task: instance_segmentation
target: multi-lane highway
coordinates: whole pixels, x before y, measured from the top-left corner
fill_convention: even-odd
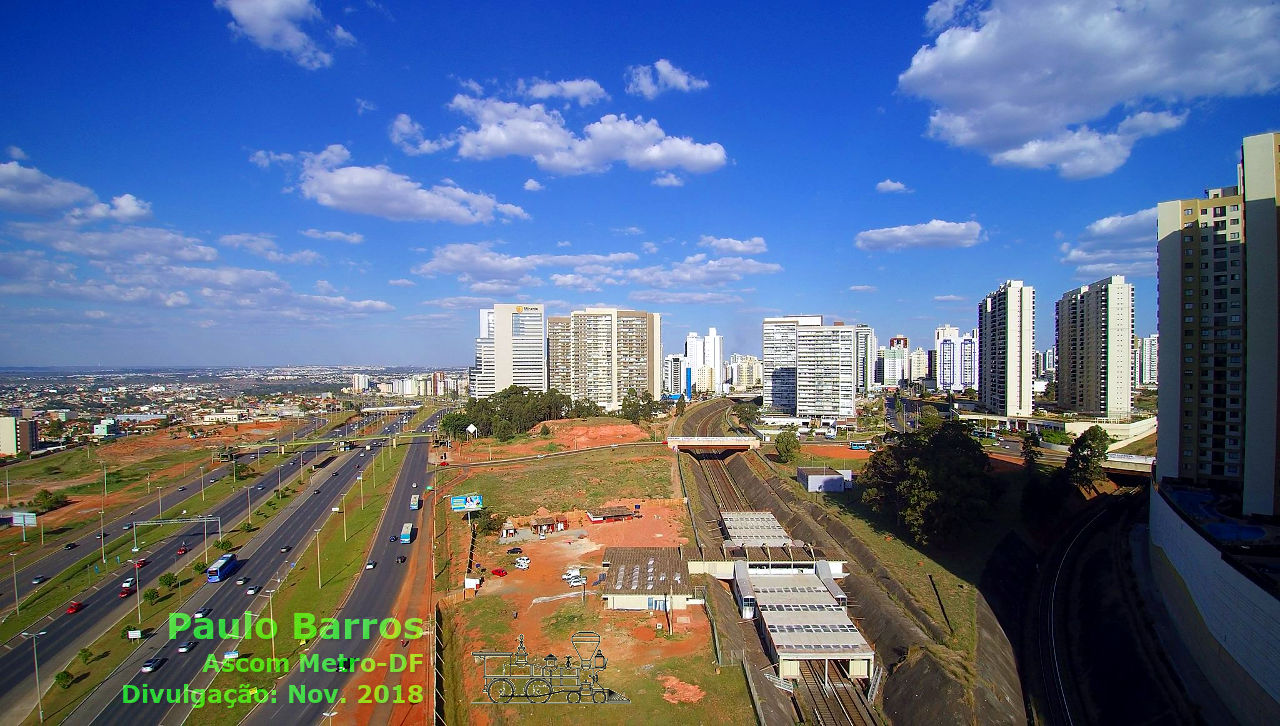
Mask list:
[[[53,677],[75,654],[78,649],[115,623],[115,619],[102,620],[116,610],[120,580],[135,574],[139,590],[148,587],[175,563],[178,543],[185,541],[194,550],[200,549],[206,527],[195,523],[165,542],[156,542],[137,554],[152,562],[134,573],[125,565],[117,574],[78,598],[84,607],[79,613],[67,614],[60,609],[40,620],[32,627],[45,631],[38,644],[41,655],[41,683],[46,687],[52,683]],[[10,715],[24,707],[28,713],[34,706],[34,672],[30,650],[24,646],[0,653],[0,716]],[[299,453],[258,479],[263,488],[254,482],[249,482],[251,503],[256,506],[273,494],[272,484],[293,474],[300,468],[303,452]],[[233,522],[245,512],[246,498],[238,491],[213,508],[208,515],[221,518],[224,523]],[[370,417],[363,421],[338,428],[329,437],[339,438],[374,420]],[[305,448],[308,459],[312,459],[329,445],[313,444]],[[217,537],[214,531],[209,539]]]
[[[375,569],[363,571],[351,595],[336,617],[345,619],[368,618],[379,620],[390,616],[410,565],[395,562],[396,557],[425,549],[390,541],[406,522],[412,522],[417,529],[414,542],[429,534],[433,497],[425,489],[432,481],[432,475],[428,470],[428,441],[421,439],[412,442],[388,503],[388,511],[376,535],[370,559],[378,564]],[[334,707],[326,703],[308,704],[288,703],[284,695],[291,685],[304,685],[309,689],[341,690],[352,676],[349,672],[301,673],[296,667],[287,677],[276,684],[279,702],[258,707],[246,721],[247,726],[270,726],[281,723],[320,723],[325,712]],[[374,644],[374,639],[350,638],[321,641],[309,652],[323,659],[342,655],[359,659],[369,654]],[[436,412],[416,430],[423,431],[438,424],[446,410]],[[423,508],[417,512],[409,509],[410,499],[415,493],[423,497]],[[431,613],[412,613],[408,615],[430,621]]]
[[[176,640],[169,640],[167,631],[161,631],[126,660],[117,677],[110,680],[101,687],[102,698],[90,698],[71,718],[75,723],[115,724],[166,723],[171,704],[123,703],[122,687],[127,684],[148,686],[152,689],[181,689],[196,680],[210,654],[221,656],[222,643],[203,641],[190,653],[178,653],[178,647],[188,636],[180,634]],[[300,494],[301,500],[262,530],[239,554],[243,564],[232,578],[247,577],[250,584],[269,586],[271,578],[283,572],[287,562],[296,562],[308,553],[302,547],[338,501],[341,492],[349,488],[372,458],[353,455],[331,467],[331,475],[317,479]],[[261,610],[261,603],[234,582],[223,582],[205,587],[185,606],[188,614],[199,608],[209,608],[209,618],[216,620],[243,620],[245,610]],[[158,669],[146,675],[137,671],[140,661],[148,658],[163,659]],[[379,431],[379,435],[399,432],[402,419],[394,419]],[[255,644],[254,651],[262,651],[261,644]]]
[[[17,579],[20,596],[25,597],[40,586],[29,584],[34,577],[41,576],[51,578],[85,557],[87,553],[96,550],[100,547],[98,538],[99,528],[86,529],[84,536],[74,541],[74,549],[62,549],[61,545],[36,561],[18,570]],[[107,521],[103,529],[108,538],[119,536],[125,526],[141,518],[149,518],[158,510],[159,501],[143,503],[126,515]],[[162,502],[168,507],[172,507],[199,493],[202,476],[196,476],[166,487]],[[323,426],[323,420],[313,420],[293,434],[282,437],[285,442],[311,434]],[[229,474],[229,464],[207,471],[202,477],[206,485]],[[12,606],[12,593],[6,587],[0,594],[0,611]]]

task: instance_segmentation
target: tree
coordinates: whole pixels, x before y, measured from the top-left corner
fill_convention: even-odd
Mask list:
[[[548,426],[544,423],[541,427],[539,433],[540,437],[547,437],[551,435],[551,431]]]
[[[57,673],[54,678],[55,684],[62,689],[67,689],[73,684],[74,678],[69,671],[64,670]]]
[[[783,463],[792,463],[797,457],[801,448],[800,443],[794,430],[788,428],[777,435],[775,439],[775,446],[779,459]]]
[[[941,426],[943,420],[937,408],[931,405],[925,405],[921,406],[917,419],[917,426],[922,429],[935,430]]]
[[[191,569],[193,572],[199,574],[205,572],[208,567],[208,562],[199,561],[192,564]]]
[[[55,493],[46,489],[42,489],[37,492],[32,501],[32,506],[38,510],[38,513],[43,513],[51,511],[67,505],[69,501],[68,497],[61,492]]]
[[[1068,458],[1063,468],[1071,485],[1081,489],[1092,488],[1094,483],[1105,477],[1103,466],[1111,439],[1101,427],[1096,425],[1091,427],[1077,437],[1076,441],[1070,446]]]
[[[641,418],[642,413],[642,409],[640,397],[635,388],[628,388],[622,400],[620,413],[622,417],[629,420],[634,424],[638,424]]]
[[[154,606],[161,596],[159,590],[155,588],[151,588],[144,591],[142,595],[143,600],[147,602],[147,605]]]
[[[1039,434],[1035,432],[1026,432],[1023,437],[1021,454],[1022,453],[1024,464],[1030,475],[1034,475],[1038,463],[1041,457],[1037,447],[1040,447],[1041,442]]]
[[[213,541],[213,546],[225,552],[228,552],[235,547],[229,539],[224,538]]]
[[[94,654],[92,651],[87,648],[81,648],[78,654],[78,656],[82,664],[87,665],[93,660]]]
[[[758,423],[760,418],[759,407],[752,403],[740,403],[733,406],[732,412],[744,426],[749,426]]]
[[[515,436],[515,430],[511,423],[505,419],[499,419],[492,425],[492,433],[498,440],[504,442],[512,440]]]
[[[158,582],[160,585],[170,589],[176,589],[179,584],[179,579],[177,575],[168,571],[159,577]]]
[[[675,412],[677,416],[682,416],[687,408],[687,403],[683,394],[681,394],[675,404]]]

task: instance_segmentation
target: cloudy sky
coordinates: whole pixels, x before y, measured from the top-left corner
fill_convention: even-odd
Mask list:
[[[311,0],[203,0],[179,3],[5,3],[0,18],[13,32],[0,51],[0,268],[0,365],[133,365],[333,363],[456,365],[471,361],[477,308],[492,302],[544,302],[554,314],[601,303],[664,312],[666,350],[678,350],[686,331],[716,326],[726,335],[726,352],[760,353],[760,319],[769,314],[818,313],[924,342],[939,323],[973,327],[976,301],[1006,279],[1022,279],[1038,289],[1037,345],[1052,344],[1053,302],[1068,288],[1112,274],[1126,274],[1137,287],[1137,333],[1155,333],[1155,203],[1234,183],[1241,137],[1280,128],[1280,9],[1275,2],[948,0],[794,9],[772,3],[622,8],[598,3],[515,6]]]

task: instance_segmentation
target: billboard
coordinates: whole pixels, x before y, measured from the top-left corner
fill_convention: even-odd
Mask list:
[[[462,496],[450,496],[451,511],[479,511],[483,506],[483,500],[482,495],[474,494],[470,494]]]
[[[13,526],[24,527],[33,527],[37,526],[37,515],[32,512],[12,512],[13,522]]]

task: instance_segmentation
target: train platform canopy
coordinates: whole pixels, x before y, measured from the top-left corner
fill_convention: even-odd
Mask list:
[[[607,570],[603,585],[602,598],[609,609],[636,610],[677,610],[686,608],[694,593],[687,562],[680,547],[609,547],[604,552],[603,565]]]
[[[727,511],[721,513],[722,522],[727,535],[725,545],[731,547],[779,548],[804,546],[802,542],[792,539],[771,512],[759,511],[733,512]]]
[[[853,674],[869,674],[874,657],[873,649],[847,615],[843,591],[820,568],[817,574],[761,574],[753,572],[748,575],[749,584],[735,583],[741,593],[749,593],[754,600],[754,608],[759,617],[760,630],[767,636],[772,653],[781,665],[788,661],[827,659],[849,660]],[[783,667],[781,671],[789,673],[793,668]]]

